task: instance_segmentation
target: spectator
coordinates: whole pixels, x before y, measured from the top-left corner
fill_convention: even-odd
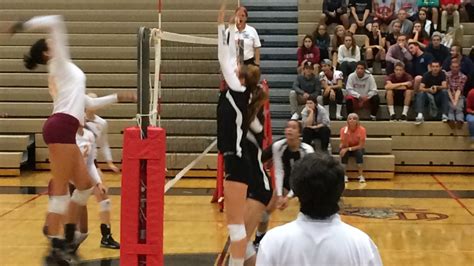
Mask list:
[[[299,119],[301,110],[299,106],[305,104],[310,95],[317,97],[321,95],[321,84],[319,80],[315,75],[313,66],[310,62],[306,62],[302,74],[298,75],[296,79],[290,92],[289,98],[292,115],[292,119]]]
[[[439,1],[440,0],[417,0],[418,9],[420,10],[424,10],[431,13],[431,19],[433,23],[434,30],[437,30],[438,17]]]
[[[395,11],[395,12],[397,15],[401,9],[405,10],[407,14],[409,20],[414,21],[417,19],[418,8],[417,1],[418,0],[396,0]]]
[[[391,33],[393,26],[393,24],[398,21],[401,25],[401,33],[405,35],[408,35],[412,33],[413,23],[413,22],[408,19],[407,18],[407,11],[403,9],[398,10],[397,19],[393,20],[390,24],[389,26],[389,30]]]
[[[385,29],[384,25],[385,26],[387,25],[394,19],[395,1],[396,0],[374,0],[373,4],[373,8],[375,15],[376,19],[380,22],[380,28]]]
[[[411,36],[411,39],[414,41],[418,42],[418,43],[421,47],[423,50],[429,43],[429,36],[424,30],[422,26],[421,22],[417,21],[414,24],[413,28],[413,32]]]
[[[441,109],[442,119],[443,122],[447,122],[448,118],[448,98],[446,77],[445,73],[441,70],[440,63],[434,60],[431,64],[431,70],[424,74],[420,85],[419,90],[416,96],[416,110],[418,114],[416,118],[415,124],[418,125],[424,122],[423,112],[427,101],[431,102],[430,103],[430,113],[432,117],[436,117],[438,113],[438,109]]]
[[[450,126],[454,127],[454,122],[457,122],[459,127],[462,127],[464,120],[464,113],[463,115],[464,103],[463,91],[467,80],[467,76],[460,72],[460,63],[456,60],[451,62],[451,71],[446,73],[446,77],[448,88],[449,103],[448,120]]]
[[[330,37],[329,33],[327,31],[327,26],[323,24],[319,24],[313,34],[312,38],[314,42],[317,47],[319,47],[320,53],[320,58],[321,62],[324,59],[329,59],[329,48],[331,40]]]
[[[371,24],[373,21],[373,17],[369,15],[372,11],[372,0],[349,0],[350,14],[349,22],[350,26],[349,31],[354,34],[358,28],[364,28],[368,30],[366,31],[371,31]]]
[[[319,105],[316,97],[310,96],[307,101],[306,106],[302,112],[302,120],[304,124],[303,135],[303,142],[310,145],[314,139],[319,139],[321,143],[321,150],[327,152],[331,134],[330,127],[330,122],[329,113],[325,110],[323,106]]]
[[[411,74],[414,78],[414,82],[413,86],[415,90],[418,90],[423,76],[426,73],[430,70],[429,66],[434,59],[432,55],[428,53],[423,52],[418,42],[410,42],[408,47],[410,52],[412,56],[412,69]]]
[[[399,35],[397,39],[397,43],[389,47],[386,57],[387,65],[387,74],[390,74],[394,72],[394,65],[398,62],[403,62],[405,65],[405,69],[410,72],[411,66],[412,55],[410,53],[407,48],[407,37],[404,35]]]
[[[339,68],[343,73],[346,80],[348,75],[354,71],[357,63],[360,59],[360,48],[356,45],[355,40],[352,34],[346,33],[344,40],[344,44],[339,46],[338,51],[338,58]]]
[[[320,25],[329,25],[333,23],[340,25],[342,24],[345,28],[349,28],[349,18],[347,12],[347,0],[323,0],[323,13],[320,18]]]
[[[344,41],[346,32],[343,26],[339,25],[335,27],[335,33],[332,39],[331,44],[331,48],[333,67],[336,68],[338,64],[338,50],[340,46],[344,44]]]
[[[367,234],[343,222],[338,214],[340,198],[344,189],[343,175],[344,171],[338,162],[329,155],[321,153],[314,153],[305,157],[297,163],[291,177],[291,186],[300,202],[300,212],[294,221],[270,230],[262,241],[257,257],[257,265],[267,266],[272,265],[296,265],[300,266],[319,265],[369,265],[380,266],[382,262],[376,246]]]
[[[471,88],[468,94],[467,93],[466,107],[466,111],[467,115],[466,116],[466,120],[468,123],[469,132],[470,132],[471,143],[474,144],[474,88]]]
[[[390,116],[390,121],[396,121],[396,116],[394,108],[394,105],[403,106],[403,110],[399,120],[406,122],[407,120],[407,115],[409,108],[413,95],[413,79],[410,74],[406,73],[404,64],[401,62],[395,63],[395,72],[387,76],[385,80],[385,84],[386,96],[387,104]]]
[[[373,64],[374,60],[381,62],[382,68],[385,68],[385,56],[386,58],[385,49],[385,34],[382,33],[379,27],[379,23],[375,20],[372,25],[372,31],[367,34],[365,38],[365,56],[368,66],[370,72],[373,73]]]
[[[365,150],[366,133],[366,129],[360,125],[359,116],[355,113],[350,113],[347,118],[347,125],[340,129],[340,140],[339,153],[344,170],[346,171],[349,157],[355,157],[358,170],[359,180],[360,183],[366,183],[365,178],[363,175],[363,158]],[[346,183],[348,181],[348,176],[345,174],[344,178]]]
[[[348,113],[353,113],[354,109],[358,109],[364,106],[369,105],[370,109],[370,116],[371,120],[375,121],[379,106],[380,101],[377,90],[377,86],[374,78],[371,74],[366,71],[366,67],[364,62],[360,60],[357,64],[355,72],[349,75],[347,82],[346,89],[348,94],[346,97],[346,107]]]
[[[448,71],[450,71],[450,67],[452,60],[456,60],[460,61],[461,67],[461,72],[470,78],[474,77],[473,76],[474,70],[474,66],[473,62],[469,59],[469,57],[463,55],[462,52],[462,48],[459,44],[455,44],[451,46],[450,51],[450,56],[444,60],[444,62],[442,66],[443,70]]]
[[[445,46],[441,44],[442,35],[438,32],[434,32],[431,38],[431,42],[425,50],[427,52],[433,55],[434,59],[437,61],[442,62],[447,58],[449,57],[450,53],[449,49]]]
[[[242,59],[245,65],[252,64],[259,67],[260,63],[260,50],[261,44],[259,36],[255,28],[247,24],[248,16],[247,9],[243,6],[241,6],[236,9],[235,15],[239,18],[239,22],[236,26],[236,30],[235,35],[236,41],[243,42],[243,59]]]
[[[343,99],[344,98],[342,90],[343,88],[343,81],[344,77],[342,72],[333,68],[330,60],[326,59],[321,62],[322,71],[320,73],[319,77],[321,84],[322,88],[324,89],[323,94],[323,101],[324,107],[329,115],[329,106],[330,102],[336,102],[336,120],[342,120],[343,118],[341,114]]]
[[[418,12],[418,20],[421,24],[422,26],[422,30],[423,28],[427,35],[427,36],[431,36],[433,32],[433,25],[432,21],[427,18],[427,12],[423,9]]]
[[[468,21],[473,22],[474,22],[474,0],[463,0],[462,2],[461,9],[465,12],[467,13]]]
[[[453,23],[454,28],[455,28],[459,27],[460,23],[460,15],[458,10],[460,6],[461,2],[461,0],[441,0],[441,8],[442,12],[441,17],[441,31],[446,33],[447,29],[447,24],[448,16],[452,16],[453,18]]]
[[[315,73],[318,73],[319,64],[320,60],[320,51],[318,47],[314,45],[313,39],[310,35],[306,35],[303,39],[303,43],[302,43],[301,47],[299,47],[297,51],[298,67],[298,73],[301,73],[303,69],[307,62],[310,62],[314,68]]]
[[[401,23],[398,21],[397,21],[393,23],[392,28],[392,32],[389,33],[386,38],[386,49],[388,50],[389,47],[397,42],[397,39],[400,34],[401,36],[401,31],[400,33],[401,27]]]

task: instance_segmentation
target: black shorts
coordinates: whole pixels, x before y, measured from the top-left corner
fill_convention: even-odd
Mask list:
[[[57,143],[66,144],[76,144],[76,135],[79,125],[79,121],[74,117],[68,114],[62,113],[55,113],[48,118],[44,124],[42,132],[43,134],[43,138],[46,144],[53,144]]]
[[[239,157],[234,154],[224,154],[225,180],[230,181],[240,182],[241,183],[248,184],[248,180],[250,175],[250,166],[249,162],[247,158],[243,156]]]
[[[250,175],[248,179],[248,186],[247,197],[255,200],[260,202],[266,206],[271,201],[273,191],[271,185],[271,180],[268,175],[264,168],[263,164],[261,161],[261,156],[259,156],[259,150],[252,143],[248,142],[249,146],[247,150],[247,157],[249,162],[250,168]]]
[[[393,90],[393,102],[395,106],[404,106],[404,102],[405,96],[404,97],[405,90]]]
[[[333,23],[337,23],[335,24],[341,25],[343,24],[340,18],[340,16],[343,14],[337,14],[337,12],[335,17],[334,17],[327,15],[326,16],[327,20],[326,21],[326,25],[331,25]]]

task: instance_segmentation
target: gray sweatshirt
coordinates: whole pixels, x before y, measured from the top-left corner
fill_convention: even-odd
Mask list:
[[[310,126],[319,124],[323,124],[324,126],[329,127],[330,125],[330,120],[329,115],[325,108],[322,106],[318,104],[317,105],[317,116],[315,119],[315,120],[312,125],[305,125],[306,126]],[[308,108],[305,106],[301,113],[302,117],[302,121],[304,125],[305,123],[307,118],[309,114]]]
[[[346,89],[348,94],[356,98],[363,96],[367,96],[370,98],[377,94],[377,86],[374,78],[369,72],[365,72],[363,77],[359,78],[355,71],[349,75],[347,82]]]
[[[296,93],[301,95],[305,93],[307,93],[314,96],[318,96],[321,95],[321,84],[319,78],[314,75],[312,75],[309,79],[307,78],[303,75],[298,75],[294,83],[292,88]]]

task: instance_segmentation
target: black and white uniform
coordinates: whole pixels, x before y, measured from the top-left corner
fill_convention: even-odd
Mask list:
[[[237,61],[235,45],[234,41],[227,42],[226,37],[225,28],[223,24],[218,26],[218,57],[222,73],[229,89],[220,93],[217,109],[217,129],[218,149],[224,156],[226,179],[247,184],[249,173],[249,162],[244,158],[246,137],[248,129],[248,120],[247,109],[250,97],[250,93],[245,86],[241,84],[235,72],[237,68]],[[231,25],[231,29],[229,30],[230,40],[234,40],[235,25]]]
[[[83,132],[82,135],[78,133],[76,135],[76,143],[80,150],[87,168],[87,170],[92,179],[93,184],[97,184],[102,182],[101,177],[94,162],[95,161],[96,147],[97,149],[96,142],[96,137],[94,133],[86,128],[83,128]]]
[[[290,188],[290,177],[291,171],[293,166],[296,161],[302,158],[307,154],[314,153],[314,149],[309,145],[301,141],[298,151],[291,151],[288,146],[286,138],[284,138],[273,143],[271,148],[273,161],[275,170],[275,176],[276,188],[277,196],[283,196],[283,188],[285,188],[289,191],[288,196],[291,197],[294,195]]]
[[[257,115],[250,125],[250,127],[247,133],[247,155],[250,166],[250,175],[248,182],[247,197],[260,202],[266,206],[270,202],[272,195],[272,190],[270,178],[264,168],[262,158],[262,151],[264,136],[264,119],[263,108]]]
[[[101,152],[107,162],[113,161],[112,155],[110,147],[108,140],[108,124],[106,120],[95,114],[93,119],[86,118],[86,128],[93,132],[96,138],[96,146]],[[94,149],[94,160],[97,160],[98,155],[97,154],[97,149]]]

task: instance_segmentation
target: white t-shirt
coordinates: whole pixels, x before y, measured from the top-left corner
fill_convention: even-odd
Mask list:
[[[262,240],[260,244],[257,256],[257,266],[295,266],[316,265],[320,266],[373,265],[382,265],[381,257],[376,246],[367,234],[356,228],[341,221],[340,216],[336,214],[324,220],[314,220],[301,213],[300,213],[295,221],[274,228],[268,232]]]
[[[242,32],[235,28],[235,41],[242,40],[244,41],[244,60],[252,59],[255,55],[255,48],[260,48],[261,44],[259,36],[255,28],[247,24],[246,25]]]

